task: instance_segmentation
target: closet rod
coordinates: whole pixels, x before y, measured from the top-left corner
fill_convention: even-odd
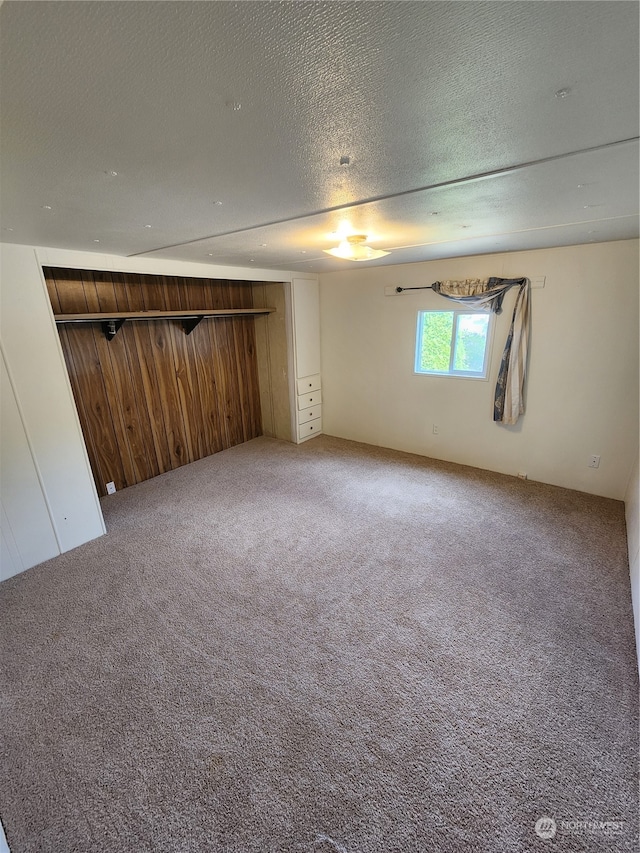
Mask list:
[[[63,314],[53,315],[57,325],[72,323],[100,323],[105,336],[109,341],[113,339],[126,320],[176,320],[181,321],[185,334],[189,335],[199,324],[204,318],[230,317],[260,315],[272,313],[276,310],[272,308],[253,308],[249,309],[216,309],[156,311],[143,311]]]

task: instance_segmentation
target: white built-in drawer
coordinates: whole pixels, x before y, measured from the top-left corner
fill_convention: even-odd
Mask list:
[[[298,410],[303,410],[313,406],[318,406],[321,402],[321,393],[318,389],[318,391],[298,396],[297,401],[297,406]]]
[[[318,418],[298,426],[298,439],[301,440],[322,432],[322,418]]]
[[[311,407],[298,412],[297,415],[297,420],[298,424],[302,424],[315,419],[321,417],[321,405],[315,406],[315,405]]]
[[[313,391],[319,390],[321,386],[321,380],[320,373],[308,376],[297,379],[297,394],[300,395],[306,394]]]

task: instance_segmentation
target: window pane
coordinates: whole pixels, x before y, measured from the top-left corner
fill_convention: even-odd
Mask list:
[[[489,314],[460,314],[457,318],[457,329],[453,368],[456,370],[474,373],[483,373],[489,318]]]
[[[431,311],[424,313],[422,321],[422,336],[419,365],[419,369],[425,371],[448,372],[450,367],[451,346],[454,316],[454,312],[435,312]]]

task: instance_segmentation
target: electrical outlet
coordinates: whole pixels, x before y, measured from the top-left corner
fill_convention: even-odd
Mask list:
[[[593,468],[598,468],[600,463],[600,455],[593,455],[589,457],[588,467]]]
[[[517,477],[522,480],[527,480],[527,479],[528,476],[526,472],[518,472]]]
[[[531,289],[540,289],[545,287],[546,277],[544,276],[539,276],[531,279]]]
[[[108,494],[110,495],[115,493],[116,492],[116,488],[115,483],[112,481],[106,484],[107,495]]]
[[[432,433],[435,435],[439,435],[439,427],[437,424],[433,424],[432,429]]]
[[[385,296],[394,296],[398,295],[395,286],[385,286]]]

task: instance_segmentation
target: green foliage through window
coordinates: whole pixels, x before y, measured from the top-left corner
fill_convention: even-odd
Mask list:
[[[450,311],[419,311],[418,316],[415,370],[419,373],[472,376],[482,378],[486,376],[486,356],[490,314],[486,311],[472,311],[455,309]]]

